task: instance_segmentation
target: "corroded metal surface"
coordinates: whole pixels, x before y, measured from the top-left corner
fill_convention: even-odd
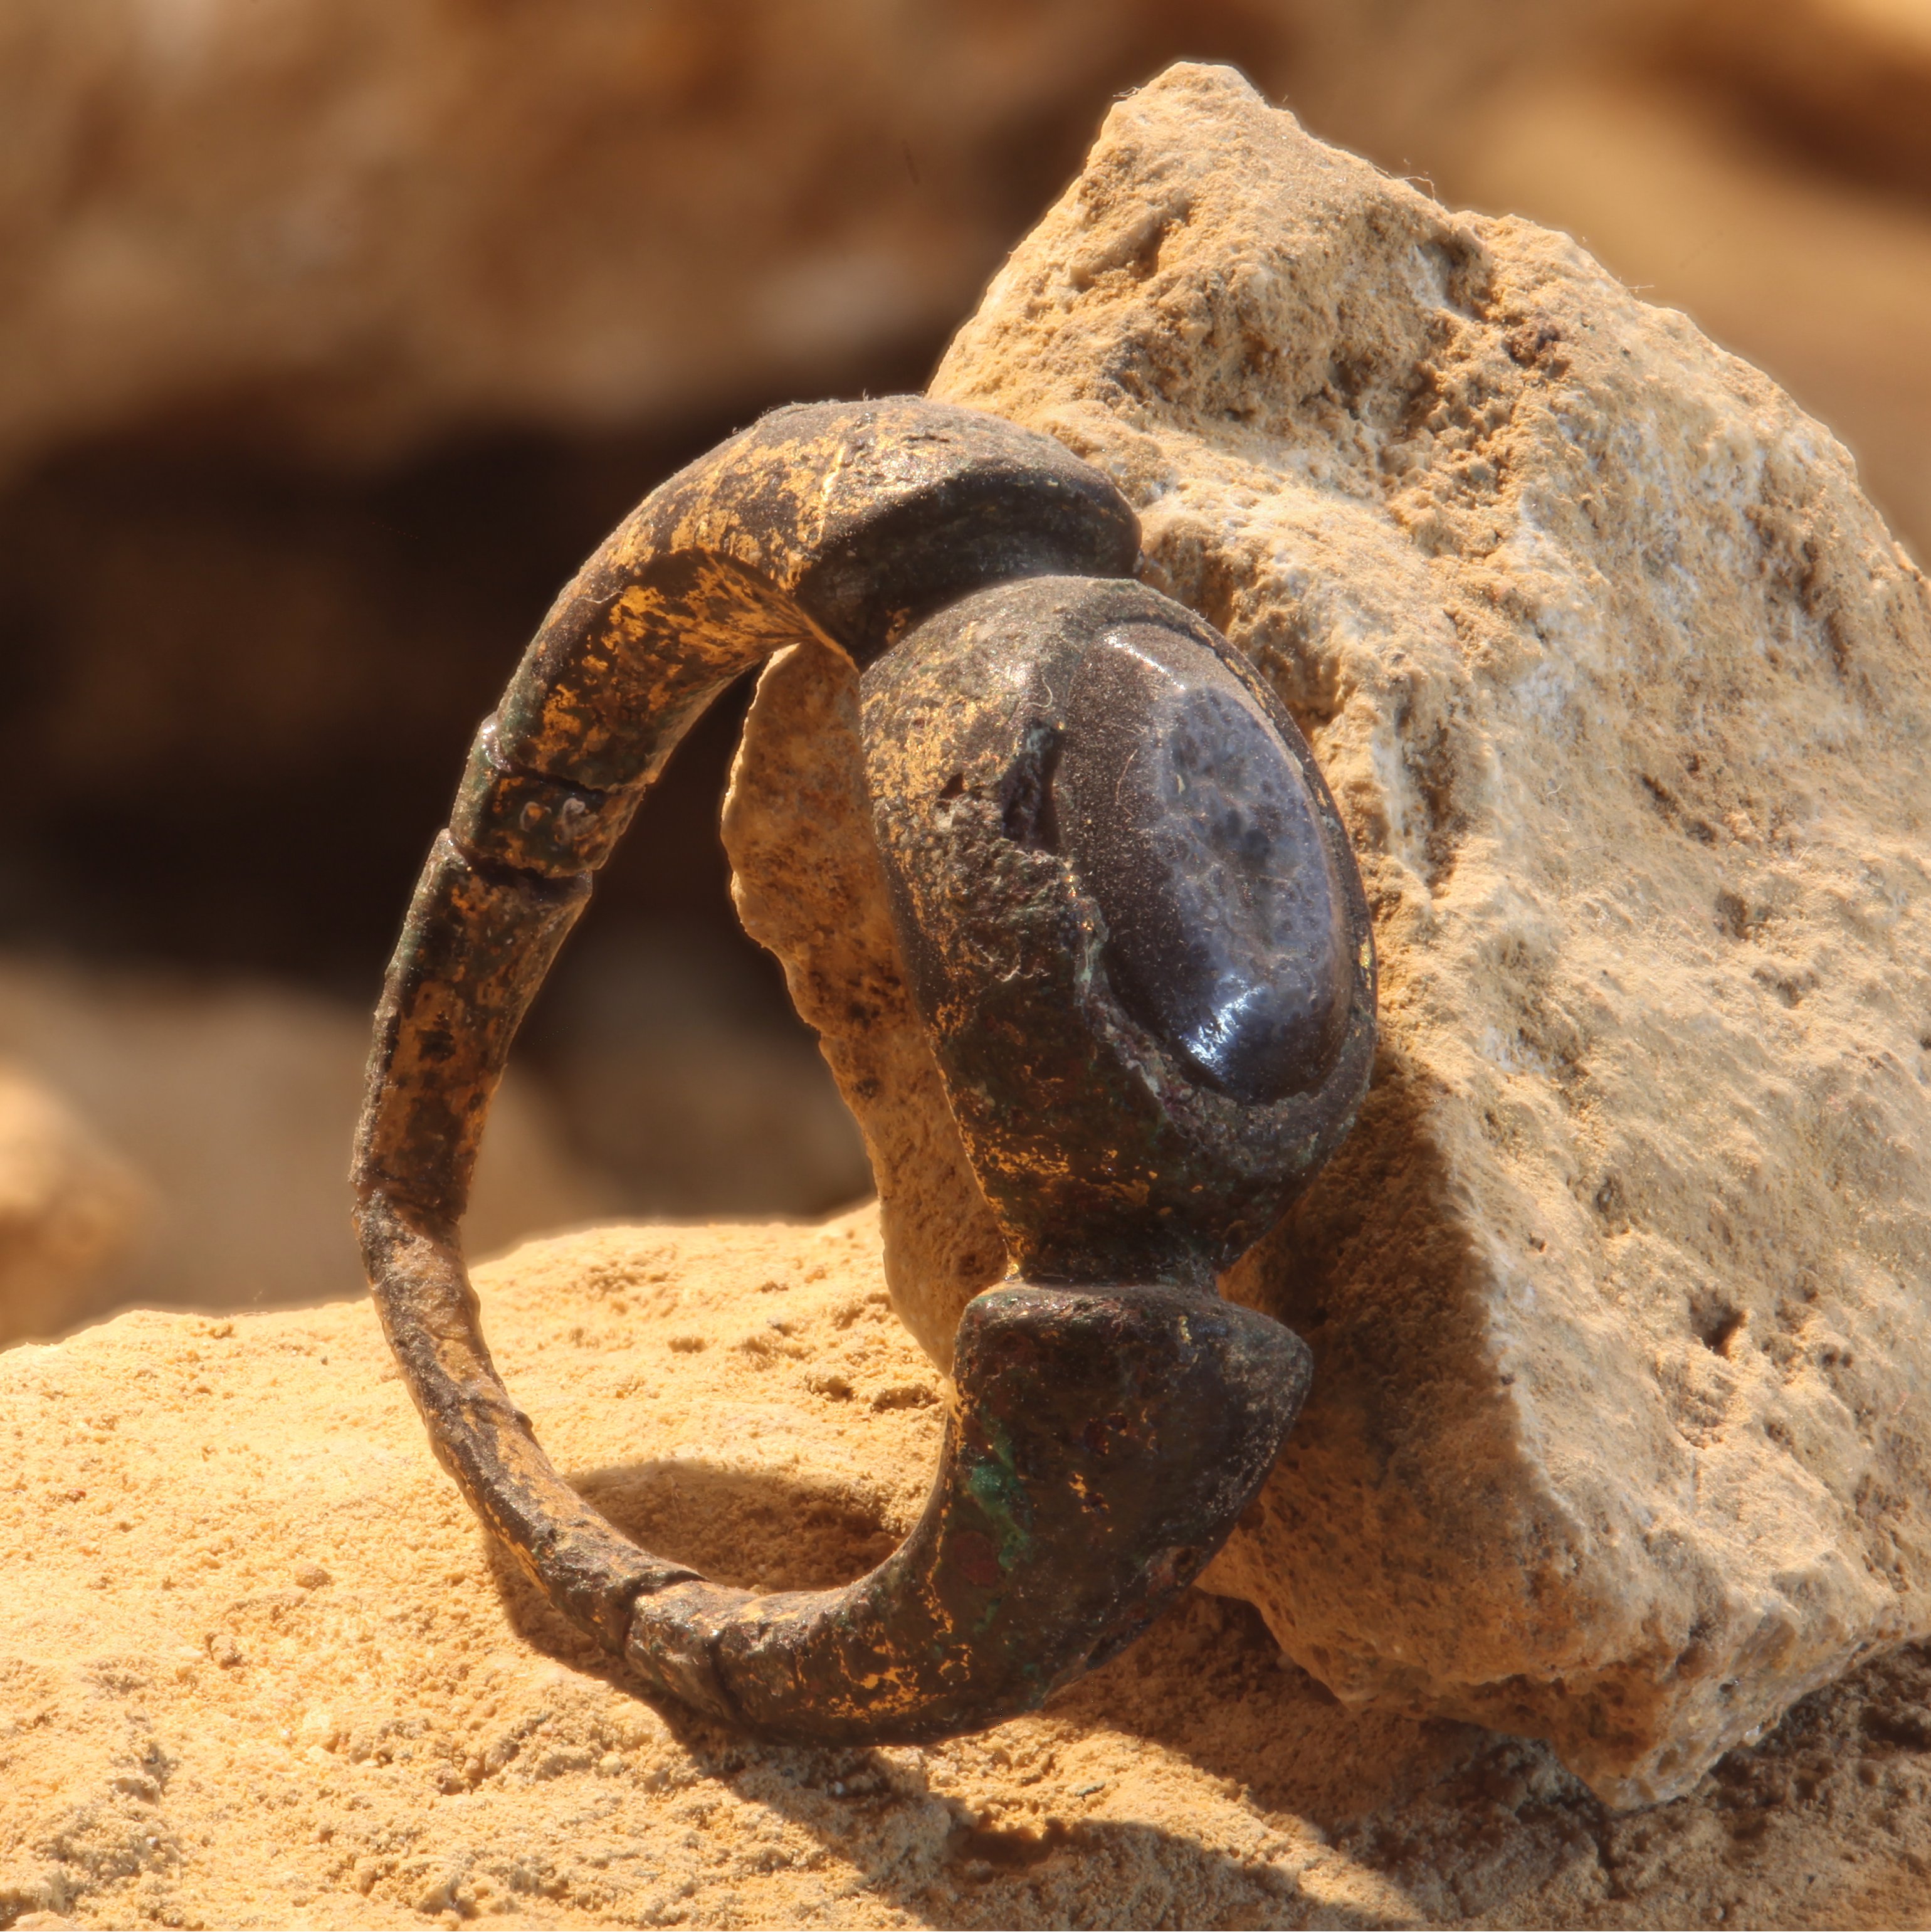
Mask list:
[[[653,492],[560,597],[473,751],[450,822],[425,867],[379,1006],[355,1169],[359,1233],[384,1324],[439,1456],[484,1522],[554,1601],[658,1692],[775,1735],[848,1742],[928,1739],[1024,1711],[1127,1642],[1204,1567],[1266,1475],[1306,1390],[1307,1352],[1286,1328],[1217,1297],[1214,1276],[1266,1229],[1347,1130],[1365,1086],[1373,1040],[1374,962],[1354,861],[1311,755],[1273,697],[1209,626],[1132,580],[1138,526],[1113,487],[1051,440],[984,415],[913,399],[778,411]],[[490,1364],[457,1235],[485,1114],[518,1023],[603,861],[681,734],[724,683],[778,648],[811,638],[863,665],[867,776],[901,952],[971,1159],[1009,1240],[1015,1274],[966,1309],[940,1468],[922,1522],[885,1564],[841,1591],[760,1597],[718,1586],[635,1547],[580,1500],[545,1457]]]
[[[1366,1084],[1374,1040],[1374,959],[1358,874],[1333,805],[1298,730],[1237,652],[1193,614],[1137,582],[1043,575],[989,587],[948,606],[865,674],[868,771],[880,846],[901,909],[901,940],[970,1155],[1020,1272],[1032,1280],[1188,1280],[1204,1287],[1264,1232],[1348,1130]],[[1069,736],[1084,672],[1120,639],[1148,628],[1206,661],[1195,681],[1263,718],[1279,757],[1268,781],[1300,808],[1285,841],[1255,822],[1278,799],[1219,800],[1206,820],[1175,800],[1165,826],[1183,847],[1210,838],[1264,844],[1277,861],[1307,854],[1321,867],[1316,919],[1284,976],[1320,982],[1324,1012],[1309,1046],[1306,1084],[1262,1101],[1228,1094],[1178,1040],[1146,1023],[1110,964],[1144,934],[1111,932],[1098,897],[1067,849],[1090,843],[1063,778],[1079,755]],[[1116,772],[1108,816],[1116,842],[1132,839],[1118,774],[1161,753],[1144,713],[1110,721],[1129,741],[1095,760]],[[1165,886],[1141,874],[1141,918],[1160,919],[1156,899],[1242,885],[1226,863]],[[1252,946],[1240,977],[1252,992]]]

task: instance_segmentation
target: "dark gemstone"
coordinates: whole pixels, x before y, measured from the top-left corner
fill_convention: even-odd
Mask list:
[[[1332,1065],[1345,1035],[1353,982],[1342,894],[1313,800],[1299,764],[1266,712],[1212,650],[1183,634],[1150,622],[1126,625],[1098,640],[1082,658],[1072,681],[1052,791],[1058,844],[1098,904],[1108,931],[1108,969],[1117,994],[1131,1015],[1178,1051],[1210,1084],[1243,1101],[1267,1102],[1318,1086]]]

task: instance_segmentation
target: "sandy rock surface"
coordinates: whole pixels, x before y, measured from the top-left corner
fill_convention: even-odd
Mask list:
[[[1921,560],[1931,552],[1931,368],[1921,352],[1923,290],[1931,276],[1931,3],[1913,0],[1576,0],[1559,8],[1481,0],[1408,0],[1369,10],[1276,0],[1293,40],[1282,62],[1245,70],[1319,135],[1434,188],[1450,205],[1525,215],[1580,238],[1621,278],[1693,316],[1707,334],[1771,374],[1855,450],[1867,488]],[[1220,54],[1199,42],[1175,52]]]
[[[867,797],[856,676],[848,659],[826,647],[807,644],[779,652],[762,673],[734,764],[721,828],[733,868],[734,899],[745,931],[780,958],[796,1010],[815,1029],[840,1088],[862,1126],[882,1215],[884,1270],[894,1310],[932,1360],[949,1371],[955,1330],[966,1300],[1006,1274],[1006,1244],[973,1172],[934,1058],[904,976]]]
[[[137,1312],[64,1342],[0,1355],[0,1432],[10,1444],[0,1535],[12,1586],[0,1618],[0,1922],[16,1925],[921,1925],[1906,1924],[1931,1908],[1931,1734],[1922,1715],[1931,1662],[1908,1649],[1823,1694],[1677,1803],[1622,1817],[1607,1812],[1540,1746],[1451,1724],[1351,1713],[1287,1661],[1246,1606],[1195,1594],[1152,1636],[1041,1715],[943,1748],[835,1752],[764,1747],[630,1697],[491,1555],[427,1447],[364,1302],[231,1318]],[[819,1227],[612,1228],[529,1246],[478,1272],[487,1325],[512,1389],[585,1492],[649,1545],[746,1586],[820,1586],[856,1574],[882,1552],[919,1504],[939,1433],[936,1377],[884,1305],[874,1214]]]
[[[1283,1646],[1348,1702],[1453,1714],[1547,1737],[1603,1795],[1627,1803],[1669,1793],[1871,1648],[1931,1628],[1925,1282],[1931,1262],[1930,599],[1830,436],[1761,375],[1624,289],[1567,238],[1522,222],[1462,216],[1306,134],[1228,70],[1180,67],[1115,110],[1081,177],[1001,273],[943,365],[934,390],[1050,430],[1110,471],[1143,511],[1148,578],[1213,620],[1273,678],[1320,756],[1355,839],[1378,922],[1385,1051],[1360,1130],[1335,1166],[1234,1286],[1308,1336],[1318,1358],[1314,1394],[1268,1492],[1213,1578],[1260,1605]],[[957,1187],[943,1134],[918,1153],[904,1095],[847,1078],[847,1097],[876,1133],[890,1256],[902,1203]],[[822,1000],[834,1046],[883,1063],[895,1009],[873,1000],[861,1025]],[[973,1276],[899,1292],[935,1354]]]
[[[1411,130],[1405,145],[1309,116],[1310,125],[1384,158],[1429,150],[1431,172],[1451,201],[1528,214],[1577,236],[1622,278],[1692,315],[1705,332],[1769,372],[1853,448],[1867,487],[1921,561],[1931,553],[1931,370],[1918,350],[1923,292],[1931,275],[1931,8],[1923,0],[1785,0],[1773,8],[1721,0],[1708,7],[1677,8],[1654,44],[1657,60],[1568,58],[1511,77],[1435,140]]]

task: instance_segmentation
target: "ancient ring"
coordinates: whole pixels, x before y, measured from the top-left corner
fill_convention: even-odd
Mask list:
[[[1309,1357],[1290,1330],[1218,1295],[1216,1276],[1263,1234],[1348,1130],[1366,1085],[1375,1038],[1375,968],[1367,909],[1348,842],[1307,746],[1271,692],[1213,627],[1135,580],[1138,524],[1112,484],[1052,440],[975,411],[907,398],[781,410],[693,464],[647,497],[559,597],[475,746],[452,814],[419,881],[379,1006],[355,1172],[361,1246],[387,1334],[440,1458],[481,1519],[559,1608],[626,1660],[646,1688],[771,1736],[840,1742],[921,1741],[981,1728],[1027,1708],[1132,1640],[1201,1570],[1266,1478],[1303,1400]],[[866,781],[906,974],[972,1164],[1008,1242],[1011,1273],[964,1312],[940,1469],[922,1520],[892,1556],[841,1590],[763,1595],[718,1586],[635,1546],[583,1502],[547,1459],[490,1360],[457,1239],[484,1117],[520,1019],[604,859],[680,735],[725,683],[782,646],[813,639],[860,666]]]

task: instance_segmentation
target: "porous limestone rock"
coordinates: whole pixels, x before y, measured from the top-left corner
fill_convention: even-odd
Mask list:
[[[1005,1273],[1005,1244],[970,1167],[938,1070],[904,979],[866,797],[856,679],[847,659],[817,644],[796,646],[775,656],[761,676],[732,773],[721,829],[732,863],[734,901],[747,932],[781,958],[796,1010],[815,1029],[840,1088],[862,1126],[883,1216],[885,1268],[895,1310],[935,1363],[949,1369],[954,1329],[965,1300]]]
[[[1211,618],[1269,675],[1314,745],[1354,836],[1378,923],[1384,1047],[1358,1130],[1333,1166],[1230,1286],[1305,1334],[1316,1352],[1315,1390],[1275,1476],[1210,1579],[1257,1604],[1285,1649],[1349,1703],[1450,1714],[1551,1739],[1570,1766],[1618,1803],[1666,1796],[1870,1648],[1931,1628],[1931,602],[1832,438],[1762,376],[1618,284],[1569,239],[1520,220],[1463,215],[1309,136],[1229,70],[1182,65],[1114,109],[1082,175],[1004,268],[940,368],[934,392],[1051,431],[1113,476],[1142,512],[1147,578]],[[987,1276],[982,1222],[944,1258],[906,1232],[920,1201],[959,1198],[955,1147],[925,1085],[886,1077],[917,1054],[886,961],[871,958],[868,995],[841,1020],[834,989],[806,1004],[873,1142],[901,1309],[938,1360],[959,1304]],[[772,670],[739,772],[747,801],[806,710],[842,716],[838,667],[801,656]],[[808,875],[847,820],[823,811],[787,862]],[[753,910],[770,898],[753,864],[739,892]]]
[[[1820,1696],[1693,1798],[1626,1819],[1606,1814],[1538,1744],[1347,1709],[1289,1665],[1246,1607],[1192,1593],[1153,1634],[1036,1715],[935,1748],[825,1750],[763,1744],[642,1700],[490,1550],[429,1447],[366,1304],[223,1317],[139,1311],[58,1343],[0,1353],[0,1921],[13,1926],[1002,1926],[1921,1924],[1931,1860],[1927,1654],[1915,1648]],[[865,1568],[916,1511],[940,1432],[936,1376],[883,1304],[874,1213],[824,1226],[612,1228],[534,1245],[477,1272],[486,1329],[519,1405],[585,1494],[646,1544],[748,1588],[822,1587]]]
[[[1412,154],[1453,202],[1527,214],[1582,237],[1603,263],[1768,373],[1835,431],[1856,455],[1864,486],[1921,561],[1931,556],[1931,364],[1921,353],[1924,292],[1931,279],[1931,12],[1921,0],[1787,0],[1769,8],[1744,0],[1672,0],[1645,34],[1619,35],[1595,50],[1571,44],[1462,101],[1430,128],[1394,128],[1375,114],[1330,119],[1308,110],[1308,124],[1384,160]]]

